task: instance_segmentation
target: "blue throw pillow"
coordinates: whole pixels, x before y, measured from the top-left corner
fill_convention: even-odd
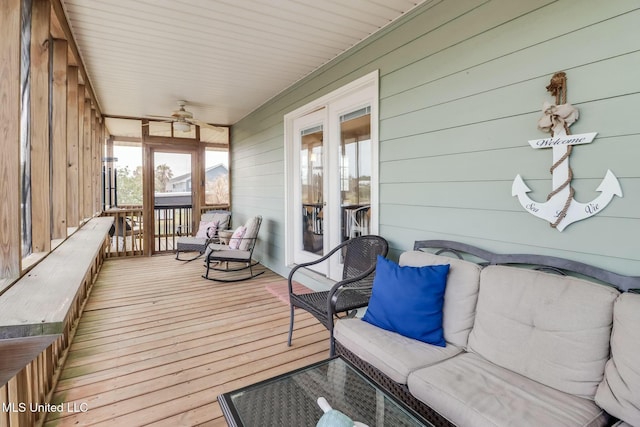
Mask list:
[[[368,308],[362,320],[384,329],[421,341],[442,347],[446,346],[442,327],[444,294],[450,265],[439,265],[418,267],[400,266],[394,262],[378,256],[372,294]]]

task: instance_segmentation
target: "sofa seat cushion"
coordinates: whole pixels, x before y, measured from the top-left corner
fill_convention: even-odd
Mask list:
[[[620,296],[614,306],[614,314],[613,329],[611,339],[611,357],[606,366],[604,380],[599,386],[595,398],[596,402],[604,409],[615,417],[625,421],[632,425],[640,426],[640,294],[625,293]]]
[[[479,294],[474,326],[469,338],[468,350],[476,353],[493,363],[561,391],[593,400],[598,385],[604,376],[604,367],[609,356],[609,341],[613,317],[613,304],[620,293],[613,288],[571,277],[514,267],[498,266],[487,266],[481,273]]]
[[[402,384],[406,384],[409,373],[415,370],[446,359],[460,353],[461,349],[450,344],[442,347],[432,345],[403,336],[397,333],[382,329],[356,318],[352,319],[341,319],[337,321],[334,330],[334,336],[337,341],[361,359],[375,367],[396,382]]]
[[[587,426],[591,427],[606,425],[608,417],[593,401],[564,393],[531,380],[518,374],[495,365],[474,353],[463,353],[445,361],[417,370],[409,375],[408,386],[411,393],[416,397],[458,426],[482,427],[513,426],[523,427],[558,426]]]
[[[472,262],[446,256],[436,255],[421,251],[408,251],[401,254],[398,265],[417,267],[428,265],[450,264],[444,298],[442,325],[445,341],[459,347],[465,348],[469,334],[473,326],[477,299],[481,268],[480,266]]]

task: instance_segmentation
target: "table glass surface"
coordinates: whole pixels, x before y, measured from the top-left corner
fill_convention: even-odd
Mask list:
[[[355,421],[359,421],[371,427],[378,426],[427,426],[431,425],[382,390],[356,368],[339,356],[271,379],[221,395],[218,399],[228,423],[231,426],[315,426],[323,414],[317,403],[318,397],[324,397],[333,408],[339,410]]]

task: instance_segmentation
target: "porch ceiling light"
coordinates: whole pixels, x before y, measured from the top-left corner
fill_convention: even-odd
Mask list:
[[[175,131],[189,132],[190,130],[190,124],[186,122],[181,121],[177,121],[173,123]]]

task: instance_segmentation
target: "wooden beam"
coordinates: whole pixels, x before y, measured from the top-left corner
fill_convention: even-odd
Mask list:
[[[80,55],[72,33],[65,16],[63,7],[60,0],[52,0],[52,10],[65,36],[64,38],[69,42],[69,47],[73,53],[77,61],[82,82],[84,82],[89,94],[89,98],[94,102],[97,111],[99,115],[102,115],[100,109],[97,99],[87,77],[86,69],[82,63]]]
[[[71,48],[69,48],[68,51],[67,57],[67,61],[69,66],[78,66],[78,62]]]
[[[79,190],[80,183],[79,178],[79,130],[78,107],[78,68],[74,66],[69,66],[67,73],[67,181],[68,185],[67,190],[67,227],[77,227],[80,223],[79,203],[80,205]]]
[[[3,199],[0,208],[0,292],[21,274],[21,241],[20,228],[21,222],[20,171],[20,29],[21,18],[20,13],[21,0],[2,0],[0,4],[0,99],[2,103],[0,110],[0,150],[2,154],[0,158],[0,193]]]
[[[87,98],[86,85],[85,87],[84,115],[83,130],[83,169],[81,182],[84,188],[83,191],[83,206],[82,210],[83,218],[88,220],[92,215],[91,203],[92,197],[92,178],[91,174],[92,168],[92,159],[91,140],[93,120],[91,114],[91,101]]]
[[[63,30],[60,22],[57,15],[53,9],[53,7],[50,7],[51,37],[58,39],[66,39],[66,36]]]
[[[108,114],[104,114],[103,117],[106,118],[120,119],[131,120],[136,120],[158,122],[164,122],[167,120],[161,119],[152,119],[141,117],[134,116],[118,115]],[[223,124],[207,123],[213,126],[220,127],[231,127],[227,124]],[[186,138],[176,138],[180,140],[184,140]]]
[[[108,209],[114,206],[115,196],[115,171],[113,159],[114,157],[113,143],[113,139],[109,138],[106,143],[106,156],[108,161],[104,162],[106,175],[105,178],[105,199],[104,203],[106,208]]]
[[[120,142],[133,142],[140,143],[142,142],[142,138],[138,137],[128,137],[118,136],[112,135],[112,139],[115,141]]]
[[[154,240],[154,183],[153,157],[152,148],[143,143],[143,222],[145,225],[143,232],[143,245],[145,255],[150,256],[153,254]]]
[[[50,124],[49,106],[50,70],[50,2],[46,0],[32,0],[31,56],[31,111],[30,121],[31,143],[31,182],[35,184],[31,186],[32,202],[32,249],[33,253],[42,252],[49,252],[51,248],[51,210],[50,187]]]
[[[101,173],[102,144],[101,139],[101,134],[102,136],[100,119],[95,109],[92,109],[92,114],[94,126],[93,125],[92,144],[92,183],[93,187],[92,208],[92,217],[101,211],[100,201]]]
[[[67,237],[67,217],[66,212],[67,204],[66,200],[67,186],[67,146],[66,142],[67,134],[67,53],[68,45],[66,40],[55,39],[53,43],[53,56],[52,71],[53,75],[52,88],[52,139],[51,143],[52,177],[51,185],[52,201],[52,239],[62,239]]]
[[[79,177],[78,198],[78,214],[80,223],[82,223],[85,217],[84,214],[84,178],[85,180],[84,171],[84,134],[85,112],[85,86],[82,84],[78,84],[78,103],[77,101],[78,108],[78,173]]]

